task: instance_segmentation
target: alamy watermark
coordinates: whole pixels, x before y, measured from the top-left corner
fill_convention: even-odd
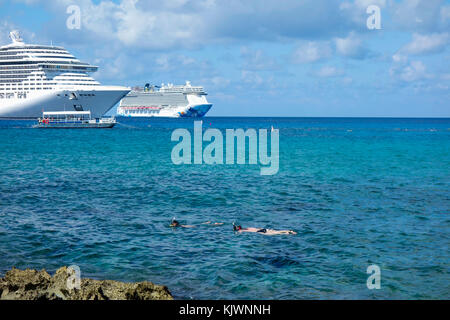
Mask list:
[[[77,29],[77,30],[81,29],[81,8],[77,5],[69,5],[66,10],[66,12],[69,16],[66,21],[66,25],[68,29],[72,30]],[[377,5],[369,5],[366,10],[366,13],[370,15],[367,19],[366,24],[368,29],[371,30],[377,29],[377,30],[381,29],[381,8]]]
[[[381,289],[381,270],[379,266],[374,264],[369,266],[368,265],[366,273],[370,275],[367,280],[366,283],[368,289],[370,290],[377,289]]]
[[[68,267],[67,272],[69,275],[66,281],[66,286],[68,290],[71,290],[75,289],[79,290],[81,287],[81,271],[78,265],[72,265]]]
[[[370,15],[367,20],[366,23],[368,29],[371,30],[377,29],[377,30],[381,29],[381,10],[379,6],[375,5],[369,5],[366,10],[366,13]]]
[[[270,156],[268,150],[268,136],[267,129],[259,129],[258,132],[254,129],[226,129],[225,142],[225,160],[224,157],[224,138],[222,132],[218,129],[210,128],[203,132],[202,125],[202,121],[194,121],[194,133],[193,142],[190,131],[186,129],[178,129],[174,130],[171,136],[171,140],[180,142],[174,146],[171,153],[172,162],[177,165],[184,164],[224,164],[231,165],[235,164],[235,150],[236,152],[236,163],[242,165],[246,164],[246,148],[248,140],[248,165],[254,165],[258,164],[258,157],[260,166],[260,175],[275,175],[279,169],[279,130],[272,128],[270,136]],[[203,142],[209,142],[203,149]],[[192,160],[192,143],[193,145],[194,155]]]
[[[66,21],[66,25],[68,29],[72,30],[77,29],[77,30],[81,29],[81,10],[79,6],[77,5],[71,5],[67,7],[66,12],[69,16]]]

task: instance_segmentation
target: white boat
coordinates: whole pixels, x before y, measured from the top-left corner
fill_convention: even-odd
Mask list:
[[[16,30],[10,33],[12,44],[0,47],[0,118],[38,118],[42,112],[42,106],[46,107],[46,111],[57,111],[61,109],[79,111],[90,110],[95,118],[102,116],[124,97],[131,89],[126,87],[116,86],[103,86],[88,74],[98,71],[98,67],[80,61],[62,47],[25,44]]]
[[[90,111],[58,111],[54,112],[43,112],[42,118],[39,118],[37,124],[32,127],[36,128],[63,129],[70,129],[93,128],[112,128],[116,123],[115,118],[98,118],[92,119]]]
[[[185,85],[175,85],[171,84],[156,86],[148,84],[143,88],[134,88],[127,96],[122,99],[117,111],[117,116],[134,117],[202,117],[211,109],[212,104],[207,101],[206,96],[207,94],[201,86],[192,86],[188,80]]]

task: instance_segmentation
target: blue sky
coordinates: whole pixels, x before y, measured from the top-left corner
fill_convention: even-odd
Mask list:
[[[19,29],[25,42],[62,45],[82,60],[98,65],[101,69],[93,76],[103,83],[132,86],[150,83],[182,83],[186,80],[205,87],[214,106],[209,116],[348,116],[415,117],[450,117],[450,1],[438,0],[346,0],[342,1],[322,0],[167,0],[161,1],[127,0],[117,1],[105,0],[55,1],[35,0],[0,1],[0,44],[9,43],[8,34],[11,29]],[[66,28],[67,7],[74,4],[81,8],[81,29],[73,30]],[[366,21],[369,16],[365,11],[370,4],[381,8],[381,30],[368,30]]]

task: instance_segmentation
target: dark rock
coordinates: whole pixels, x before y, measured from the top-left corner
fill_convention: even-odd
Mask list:
[[[0,299],[3,300],[103,300],[171,300],[173,299],[167,287],[154,284],[150,282],[127,283],[110,280],[102,280],[82,279],[79,288],[74,288],[68,285],[69,278],[72,274],[70,269],[66,267],[62,267],[56,271],[52,278],[45,270],[38,271],[29,269],[21,270],[14,268],[6,273],[4,278],[0,278]]]

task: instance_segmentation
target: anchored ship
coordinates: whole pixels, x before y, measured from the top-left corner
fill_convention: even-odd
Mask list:
[[[54,111],[90,111],[93,117],[100,117],[108,111],[130,91],[128,87],[114,86],[103,86],[89,75],[97,71],[98,67],[82,62],[62,47],[25,44],[17,31],[10,32],[11,44],[0,47],[0,118],[38,118],[44,109],[49,112]]]
[[[206,99],[207,94],[201,86],[192,86],[188,80],[185,85],[162,84],[161,86],[146,84],[144,88],[134,88],[127,96],[123,98],[117,110],[117,115],[121,116],[132,117],[203,117],[209,111],[212,106]]]

